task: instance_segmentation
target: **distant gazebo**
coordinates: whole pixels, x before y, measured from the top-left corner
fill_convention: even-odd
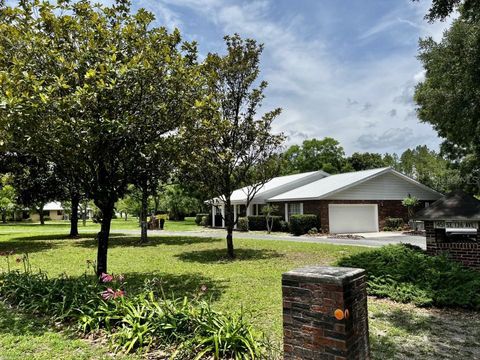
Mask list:
[[[480,201],[474,197],[462,191],[455,191],[446,195],[435,202],[429,207],[421,210],[415,214],[414,219],[424,221],[426,234],[427,254],[436,255],[443,253],[448,253],[449,257],[469,267],[480,269]]]

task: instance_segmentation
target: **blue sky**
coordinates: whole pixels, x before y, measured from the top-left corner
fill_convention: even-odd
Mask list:
[[[144,7],[156,15],[158,24],[172,29],[178,27],[186,40],[197,40],[201,54],[224,51],[223,35],[238,32],[241,36],[254,38],[265,44],[261,77],[269,83],[263,111],[279,107],[283,108],[282,114],[275,122],[274,129],[288,135],[288,144],[299,143],[306,138],[331,136],[339,140],[348,154],[356,151],[399,152],[422,143],[436,149],[440,141],[429,125],[418,122],[412,97],[415,84],[423,78],[422,68],[416,57],[419,37],[431,36],[438,41],[449,22],[428,24],[423,18],[431,2],[427,0],[413,3],[409,0],[160,0],[133,0],[133,8]]]

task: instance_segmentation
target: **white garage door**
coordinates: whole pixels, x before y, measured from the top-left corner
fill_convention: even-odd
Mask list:
[[[376,204],[329,204],[329,227],[331,233],[344,233],[367,232],[378,232],[378,209]]]

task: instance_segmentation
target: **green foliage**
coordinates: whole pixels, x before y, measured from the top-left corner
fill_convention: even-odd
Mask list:
[[[408,217],[411,219],[413,217],[415,209],[415,207],[417,207],[419,203],[419,200],[414,196],[410,196],[410,193],[407,197],[402,200],[402,205],[407,208],[408,213]]]
[[[315,235],[319,233],[318,229],[315,227],[311,228],[309,231],[308,229],[308,234],[311,235]]]
[[[6,218],[8,213],[14,210],[16,205],[15,201],[16,195],[15,190],[12,185],[9,184],[9,178],[5,175],[0,178],[0,213],[3,222],[6,222]]]
[[[354,171],[358,171],[379,168],[390,166],[387,161],[383,158],[381,154],[375,153],[371,153],[367,152],[363,153],[355,152],[347,160]]]
[[[211,226],[211,216],[209,215],[207,216],[202,216],[201,222],[201,226],[208,227],[210,224]]]
[[[301,215],[299,214],[290,216],[290,230],[293,234],[297,236],[302,235],[308,233],[309,230],[313,228],[318,228],[319,224],[317,215],[311,214],[305,214]]]
[[[164,191],[160,194],[159,199],[159,207],[161,210],[168,211],[171,220],[183,220],[186,216],[190,214],[198,211],[201,207],[200,201],[196,198],[189,195],[188,192],[179,185],[169,185],[164,187]]]
[[[480,134],[478,130],[478,120],[480,116],[480,110],[477,104],[480,87],[478,80],[480,73],[478,62],[480,55],[480,49],[478,45],[480,40],[480,18],[470,19],[466,11],[462,10],[460,17],[454,20],[450,28],[444,32],[442,40],[438,43],[431,38],[421,39],[419,57],[423,64],[425,71],[425,79],[417,85],[414,98],[418,106],[417,111],[420,120],[433,126],[444,141],[441,148],[448,158],[456,162],[461,172],[462,185],[476,193],[480,193],[480,179],[478,171],[480,167]]]
[[[385,226],[390,229],[395,230],[400,230],[403,228],[404,224],[404,220],[401,218],[393,218],[389,217],[385,219]]]
[[[464,307],[462,308],[480,309],[480,273],[476,271],[465,268],[444,256],[429,256],[418,248],[404,245],[388,245],[376,250],[349,256],[340,260],[338,264],[342,266],[363,268],[367,271],[368,281],[368,294],[383,297],[388,297],[396,301],[405,302],[411,302],[419,306]]]
[[[266,81],[258,81],[260,70],[260,57],[264,47],[252,39],[242,39],[239,34],[224,37],[227,50],[225,55],[208,54],[202,67],[202,74],[206,79],[205,88],[207,95],[198,105],[198,122],[191,127],[186,127],[183,134],[191,149],[192,158],[184,164],[185,171],[190,179],[198,185],[198,189],[210,198],[218,197],[225,207],[225,224],[228,232],[234,228],[234,219],[230,201],[231,195],[236,189],[244,188],[248,204],[265,183],[278,174],[279,170],[277,155],[285,138],[283,134],[273,134],[272,123],[282,110],[276,109],[257,115],[265,97],[264,92],[267,86]],[[227,251],[230,258],[234,257],[233,237],[228,237],[227,242]]]
[[[172,358],[254,359],[262,356],[264,348],[262,335],[254,330],[241,312],[237,313],[227,314],[213,310],[207,301],[202,300],[202,295],[207,289],[203,287],[197,297],[192,300],[185,298],[156,298],[153,292],[149,290],[151,280],[146,281],[144,289],[139,295],[127,297],[123,291],[112,289],[113,285],[123,286],[123,279],[111,277],[104,283],[99,283],[97,278],[85,275],[74,279],[65,275],[51,280],[44,272],[32,273],[27,268],[25,272],[11,271],[0,275],[0,299],[24,311],[35,315],[46,316],[55,321],[77,324],[81,330],[87,333],[102,331],[108,334],[117,351],[132,352],[138,349],[161,349],[174,352]]]
[[[267,223],[266,225],[267,220],[265,216],[257,215],[251,215],[253,216],[248,216],[249,224],[249,228],[250,230],[259,231],[263,231],[267,230]],[[272,231],[280,231],[280,221],[284,218],[281,216],[271,216],[271,220],[273,220],[273,224]]]
[[[250,221],[249,217],[240,217],[238,220],[238,229],[241,231],[249,231],[250,229]]]
[[[285,165],[283,172],[285,174],[299,173],[312,171],[323,170],[333,174],[342,172],[342,170],[345,164],[345,154],[343,148],[337,140],[326,136],[324,139],[320,140],[314,138],[312,139],[304,140],[301,146],[297,145],[293,145],[286,150],[282,155]]]
[[[290,231],[290,227],[288,222],[283,220],[280,220],[279,225],[279,231],[284,232],[288,232]]]
[[[203,218],[208,216],[210,214],[202,213],[197,213],[195,217],[195,223],[200,226],[201,224],[202,226],[202,222]]]

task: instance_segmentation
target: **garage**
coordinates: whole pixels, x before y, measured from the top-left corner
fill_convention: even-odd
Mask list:
[[[328,204],[329,214],[329,225],[331,233],[344,233],[367,232],[376,232],[379,230],[378,223],[378,209],[377,204]]]

